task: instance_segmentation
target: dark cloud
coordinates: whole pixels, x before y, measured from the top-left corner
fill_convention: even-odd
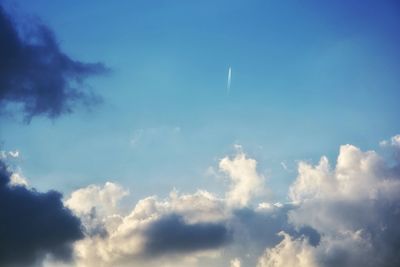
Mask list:
[[[224,245],[231,240],[231,234],[224,224],[218,223],[203,223],[189,224],[185,222],[181,216],[174,214],[163,217],[150,225],[146,232],[147,243],[145,248],[148,255],[171,253],[189,252],[193,251],[210,249],[214,249]]]
[[[9,186],[10,175],[4,163],[0,160],[0,266],[28,266],[40,260],[47,254],[61,260],[69,260],[72,256],[72,251],[70,245],[75,241],[83,238],[80,220],[71,213],[71,211],[65,208],[61,200],[61,194],[55,191],[50,191],[46,193],[41,193],[34,190],[30,190],[22,186]]]
[[[54,118],[62,114],[71,112],[75,103],[82,102],[86,105],[93,103],[98,97],[84,90],[84,80],[90,76],[103,73],[107,71],[106,67],[100,63],[85,63],[72,59],[61,51],[53,32],[46,26],[40,22],[32,19],[28,23],[30,27],[17,25],[0,4],[0,107],[4,113],[4,107],[8,104],[16,104],[22,107],[23,114],[28,121],[34,116],[43,115]]]
[[[303,226],[297,231],[286,231],[289,233],[293,236],[297,238],[302,237],[302,236],[306,237],[310,245],[314,246],[314,247],[319,245],[321,239],[321,235],[313,228],[309,226]]]
[[[283,237],[277,234],[283,231],[297,238],[305,237],[311,246],[315,246],[319,244],[321,238],[319,233],[311,227],[307,226],[296,228],[288,221],[288,212],[297,208],[291,204],[285,204],[280,207],[276,207],[272,210],[267,211],[257,210],[249,207],[234,210],[232,218],[228,221],[229,229],[232,229],[234,246],[229,247],[229,251],[227,251],[231,258],[235,258],[239,257],[243,266],[257,266],[258,257],[264,253],[265,249],[273,247],[282,241]]]
[[[246,240],[246,242],[241,243],[246,246],[251,243],[255,250],[257,247],[261,252],[265,247],[277,244],[282,238],[276,234],[282,230],[293,229],[287,222],[287,211],[292,207],[286,206],[281,208],[278,208],[270,213],[268,212],[258,212],[250,208],[245,208],[234,210],[234,216],[231,221],[231,226],[235,231],[235,238],[239,240]],[[239,250],[244,250],[245,246]]]

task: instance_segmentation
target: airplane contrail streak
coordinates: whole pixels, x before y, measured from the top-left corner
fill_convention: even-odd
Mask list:
[[[228,71],[227,86],[227,92],[229,95],[230,91],[231,83],[231,78],[232,74],[231,67],[229,67]]]

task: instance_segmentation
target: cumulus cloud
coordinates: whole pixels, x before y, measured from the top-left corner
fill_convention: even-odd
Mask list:
[[[400,228],[397,224],[400,220],[400,180],[399,173],[393,169],[399,164],[392,164],[397,158],[384,158],[374,151],[363,151],[353,145],[343,145],[340,149],[335,168],[331,167],[327,158],[323,156],[316,166],[303,162],[299,163],[299,174],[289,191],[289,197],[296,204],[297,208],[290,210],[288,214],[289,222],[295,227],[309,226],[320,234],[320,241],[313,246],[306,242],[303,237],[294,237],[284,233],[282,242],[273,248],[267,249],[264,255],[260,260],[260,266],[376,266],[400,266],[400,252]],[[397,138],[392,138],[391,142],[386,145],[395,146]]]
[[[304,238],[296,239],[292,239],[286,232],[281,232],[278,234],[284,238],[277,246],[267,249],[264,255],[260,259],[257,267],[286,267],[290,266],[295,267],[316,267],[318,266],[315,262],[312,248]]]
[[[12,175],[7,169],[6,165],[0,160],[0,255],[0,266],[28,266],[40,261],[47,256],[60,260],[68,260],[72,258],[72,251],[71,246],[73,242],[83,237],[80,220],[75,216],[64,206],[61,200],[61,194],[55,191],[51,191],[46,193],[41,193],[15,183],[11,185]]]
[[[249,158],[242,151],[238,151],[240,152],[233,158],[226,157],[221,160],[219,164],[219,167],[222,172],[226,173],[231,181],[231,187],[229,192],[227,192],[227,199],[230,204],[234,206],[241,207],[247,206],[251,198],[265,192],[264,183],[265,178],[256,171],[257,164],[256,160]]]
[[[231,182],[227,194],[221,197],[202,189],[190,194],[183,194],[173,189],[167,198],[161,199],[155,195],[139,200],[131,211],[126,213],[117,210],[114,204],[109,208],[104,208],[110,203],[118,203],[124,191],[120,186],[109,182],[102,186],[91,185],[73,192],[66,203],[83,221],[86,229],[103,229],[103,234],[87,234],[85,239],[76,243],[75,250],[79,266],[129,266],[133,265],[148,266],[167,266],[171,264],[175,266],[200,266],[205,263],[210,264],[209,260],[221,259],[222,254],[244,257],[251,251],[255,255],[259,255],[266,244],[274,245],[281,240],[276,235],[286,220],[287,207],[283,205],[271,205],[270,209],[265,209],[266,202],[261,209],[254,210],[250,207],[253,197],[257,195],[259,191],[254,186],[263,187],[263,178],[256,170],[256,161],[246,156],[241,150],[235,157],[222,159],[219,165],[221,170],[225,170]],[[235,190],[235,196],[246,200],[237,202],[229,193]],[[106,191],[109,200],[105,202],[101,200]],[[266,227],[272,230],[264,231],[259,230]],[[229,264],[229,260],[225,259],[224,265]],[[250,242],[257,244],[253,247]]]
[[[232,259],[230,263],[230,267],[241,267],[241,263],[239,259],[237,258],[233,259]]]
[[[96,209],[97,214],[103,214],[101,215],[110,214],[114,214],[118,213],[118,203],[121,199],[129,194],[129,192],[118,185],[114,183],[108,182],[102,187],[95,185],[91,185],[87,187],[79,189],[73,192],[70,198],[66,201],[66,205],[76,213],[81,214],[90,213],[94,209]]]
[[[102,209],[107,212],[94,213],[99,202],[93,200],[99,199],[98,194],[112,187],[117,189],[108,192],[116,198],[123,188],[115,184],[107,183],[103,188],[92,186],[74,192],[66,202],[69,207],[81,217],[86,227],[93,229],[94,222],[103,228],[106,235],[89,235],[75,246],[76,254],[82,266],[98,265],[103,266],[125,266],[134,263],[144,265],[144,260],[150,261],[154,258],[164,257],[164,266],[167,257],[174,258],[176,253],[184,259],[188,256],[192,257],[191,262],[198,256],[203,257],[214,256],[217,250],[230,241],[230,233],[225,223],[224,205],[223,201],[212,194],[204,191],[199,191],[193,194],[185,194],[181,195],[174,190],[167,199],[163,199],[153,196],[140,200],[128,214],[114,213],[115,209]],[[83,209],[77,205],[71,205],[87,198],[87,203],[91,203],[92,207],[87,206]],[[157,266],[160,263],[153,263]],[[212,253],[202,253],[207,251]]]
[[[34,116],[43,115],[53,118],[72,111],[74,104],[80,101],[87,105],[97,102],[99,98],[84,89],[84,80],[90,76],[104,73],[108,70],[102,63],[85,63],[71,58],[61,50],[53,33],[48,27],[39,21],[32,19],[27,22],[20,22],[18,25],[0,4],[0,105],[4,113],[4,108],[10,105],[15,105],[21,108],[24,115],[28,121]]]

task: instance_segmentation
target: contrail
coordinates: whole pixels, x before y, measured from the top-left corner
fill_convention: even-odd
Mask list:
[[[228,95],[230,93],[231,81],[232,71],[231,73],[231,69],[230,65],[228,71],[227,86],[227,91]]]

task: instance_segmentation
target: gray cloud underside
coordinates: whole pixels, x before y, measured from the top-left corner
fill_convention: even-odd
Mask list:
[[[186,223],[182,217],[176,214],[170,214],[151,224],[145,232],[146,239],[145,252],[147,255],[152,256],[159,254],[172,253],[182,253],[200,250],[218,248],[228,243],[231,239],[231,234],[223,223],[200,223],[190,224]]]

